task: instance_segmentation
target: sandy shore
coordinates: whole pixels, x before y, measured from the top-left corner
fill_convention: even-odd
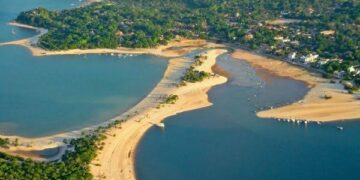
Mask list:
[[[312,73],[303,69],[289,64],[285,62],[268,58],[245,51],[241,50],[238,50],[233,53],[233,57],[239,59],[249,62],[253,67],[267,70],[277,75],[291,78],[302,81],[307,83],[311,89],[302,101],[297,102],[290,105],[285,106],[263,111],[257,113],[258,117],[269,118],[273,118],[292,119],[312,121],[320,121],[325,122],[343,120],[360,119],[360,101],[358,95],[352,95],[347,93],[343,88],[341,84],[332,84],[327,80],[322,78],[317,74]],[[325,95],[333,97],[330,99],[324,99]]]
[[[10,22],[9,25],[34,30],[40,33],[38,35],[28,38],[4,43],[0,43],[0,46],[11,45],[18,45],[27,47],[31,51],[33,55],[38,56],[63,55],[92,54],[107,54],[111,53],[122,54],[150,54],[165,57],[180,57],[194,50],[204,47],[223,47],[223,46],[201,40],[178,39],[170,42],[165,46],[160,46],[156,48],[140,49],[119,48],[115,49],[97,49],[79,50],[79,49],[63,51],[49,51],[36,47],[39,37],[47,32],[47,30],[14,22]],[[64,139],[69,139],[81,137],[83,132],[89,132],[100,126],[104,126],[113,121],[122,119],[133,114],[130,114],[139,110],[139,108],[145,109],[148,107],[142,107],[148,99],[146,98],[136,106],[132,108],[127,112],[104,123],[78,130],[39,138],[30,138],[15,136],[10,136],[0,135],[0,138],[8,138],[13,142],[18,139],[19,145],[17,146],[12,146],[8,149],[0,148],[0,151],[13,155],[20,156],[26,158],[30,158],[41,161],[49,161],[59,159],[65,151],[65,145],[63,142]],[[58,155],[50,158],[44,158],[36,155],[32,152],[41,151],[50,148],[54,148],[56,147],[60,147],[60,151]]]
[[[30,29],[39,32],[39,34],[35,36],[28,38],[6,42],[0,43],[0,46],[11,45],[18,45],[23,46],[30,50],[33,56],[42,56],[65,55],[71,55],[94,54],[148,54],[165,57],[179,57],[192,51],[200,47],[221,47],[223,46],[214,43],[210,43],[204,40],[197,39],[193,40],[188,39],[180,38],[170,41],[167,45],[163,45],[153,48],[131,48],[119,47],[115,49],[98,48],[94,49],[77,49],[65,50],[51,51],[40,48],[36,46],[40,37],[48,32],[48,30],[43,28],[39,28],[19,23],[14,22],[10,22],[9,25],[24,28]]]
[[[189,83],[185,86],[177,87],[175,83],[179,82],[180,79],[185,71],[190,65],[192,61],[188,59],[179,58],[171,59],[163,79],[160,82],[150,94],[143,104],[146,108],[139,108],[138,114],[131,118],[121,125],[121,128],[117,128],[109,129],[107,133],[108,138],[104,141],[105,145],[103,149],[99,151],[96,159],[92,162],[91,171],[96,180],[104,178],[109,179],[136,179],[134,169],[134,160],[136,147],[142,137],[147,130],[155,124],[160,123],[167,117],[172,116],[178,113],[195,109],[206,107],[212,105],[208,100],[207,92],[210,88],[216,85],[224,83],[228,80],[225,77],[217,75],[198,83]],[[201,66],[197,67],[198,70],[203,70],[207,72],[212,72],[211,68],[215,64],[217,56],[225,52],[225,50],[211,50],[207,52],[208,58]],[[179,99],[175,104],[165,105],[158,109],[157,107],[160,102],[157,97],[172,94],[179,95]]]
[[[108,124],[116,120],[123,120],[136,115],[137,118],[139,112],[146,111],[158,105],[161,100],[159,97],[162,95],[170,94],[167,92],[175,88],[175,84],[179,79],[182,75],[186,68],[188,68],[192,62],[192,61],[181,58],[175,58],[169,61],[169,66],[166,71],[164,78],[150,94],[135,106],[130,109],[126,112],[103,123],[92,126],[74,131],[66,132],[49,136],[42,137],[36,138],[29,138],[18,136],[14,136],[0,135],[0,138],[9,138],[11,142],[18,141],[18,146],[13,146],[11,145],[9,149],[0,148],[0,151],[11,155],[18,156],[26,158],[30,158],[39,161],[51,161],[56,160],[61,158],[64,153],[66,149],[66,144],[62,143],[64,139],[70,139],[82,137],[82,133],[90,132],[101,126],[105,127]],[[55,148],[59,146],[60,150],[56,156],[50,157],[44,157],[38,156],[33,152],[45,150],[51,148]],[[170,74],[173,76],[177,75],[172,79],[168,78]],[[196,88],[198,84],[193,85]],[[220,52],[225,51],[223,50],[219,50]],[[204,63],[205,65],[208,63]]]

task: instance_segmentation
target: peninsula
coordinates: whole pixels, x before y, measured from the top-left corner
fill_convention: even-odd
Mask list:
[[[279,107],[273,107],[255,113],[259,117],[290,121],[314,122],[318,123],[360,119],[360,110],[359,92],[360,86],[360,55],[359,4],[356,0],[342,1],[327,1],[283,0],[251,2],[244,0],[219,1],[215,0],[154,0],[150,1],[134,0],[107,0],[102,2],[93,1],[85,6],[59,11],[52,11],[41,7],[20,13],[9,25],[34,30],[40,33],[33,37],[7,42],[0,43],[0,47],[10,45],[19,45],[28,48],[34,56],[74,55],[91,54],[109,54],[114,57],[126,54],[149,54],[168,58],[168,65],[162,79],[147,96],[126,112],[103,123],[75,131],[62,133],[40,138],[32,138],[0,135],[0,160],[2,164],[0,176],[9,179],[125,179],[136,179],[135,164],[136,149],[144,134],[152,127],[164,128],[164,119],[186,111],[212,106],[208,98],[208,91],[213,87],[228,82],[228,76],[216,66],[217,57],[230,52],[233,58],[246,61],[254,68],[260,68],[276,75],[305,82],[311,89],[302,100]],[[50,157],[40,157],[35,153],[57,147],[57,153]],[[187,57],[188,53],[200,51],[195,57]]]

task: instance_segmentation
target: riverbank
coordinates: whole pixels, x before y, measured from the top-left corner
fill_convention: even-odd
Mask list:
[[[104,148],[98,152],[98,155],[91,165],[91,171],[95,178],[120,179],[136,179],[134,168],[135,148],[146,131],[155,124],[161,123],[164,118],[183,112],[205,107],[212,105],[208,100],[207,92],[211,87],[227,82],[226,78],[222,76],[216,75],[197,83],[189,83],[185,86],[178,87],[177,85],[187,68],[191,65],[193,61],[181,58],[170,59],[169,65],[165,73],[164,77],[144,101],[142,106],[148,108],[139,108],[137,115],[129,119],[121,125],[121,128],[114,128],[110,129],[106,132],[107,138],[104,142]],[[217,56],[226,52],[225,50],[211,50],[207,52],[208,59],[200,66],[195,68],[208,72],[213,73],[212,66],[215,65]],[[160,102],[158,97],[171,95],[171,93],[179,97],[175,104],[167,104],[157,108]]]
[[[15,22],[10,22],[9,25],[22,28],[30,29],[39,32],[39,34],[35,36],[28,38],[7,42],[0,43],[0,46],[11,45],[17,45],[25,47],[31,52],[33,56],[43,56],[66,55],[73,55],[96,54],[110,54],[114,55],[131,54],[149,54],[157,56],[173,58],[182,56],[200,47],[206,48],[219,47],[224,47],[218,44],[208,42],[204,40],[198,39],[193,40],[189,39],[182,38],[178,38],[171,41],[166,45],[162,45],[152,48],[130,48],[120,47],[113,49],[102,48],[88,49],[82,49],[60,50],[52,51],[43,49],[37,46],[40,37],[48,32],[47,29],[35,27]]]
[[[344,120],[360,119],[360,111],[358,111],[360,104],[359,95],[348,94],[346,90],[343,89],[342,85],[338,83],[332,85],[328,80],[321,77],[317,74],[308,71],[298,67],[294,66],[282,61],[268,58],[242,50],[237,50],[232,55],[234,58],[246,61],[252,65],[255,69],[258,68],[266,70],[279,76],[287,77],[307,83],[311,89],[302,101],[281,107],[258,112],[257,116],[265,118],[273,118],[290,119],[325,122]],[[330,98],[324,98],[326,97],[332,97]]]

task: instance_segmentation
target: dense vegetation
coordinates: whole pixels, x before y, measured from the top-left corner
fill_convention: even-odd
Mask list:
[[[95,3],[89,6],[61,11],[49,11],[43,8],[39,8],[21,13],[15,21],[49,29],[49,33],[40,38],[39,45],[44,48],[52,50],[82,48],[114,48],[119,46],[130,47],[152,47],[166,43],[177,36],[192,38],[200,38],[235,44],[245,48],[256,49],[264,53],[284,58],[293,52],[297,53],[298,57],[316,53],[322,58],[333,60],[321,65],[322,69],[329,73],[340,71],[347,71],[350,66],[360,64],[360,2],[355,0],[259,0],[255,2],[251,0],[153,0],[149,1],[141,0],[106,0],[100,3]],[[277,24],[268,23],[281,17],[300,20],[295,23]],[[348,77],[360,75],[347,73]],[[334,33],[329,35],[325,31]]]
[[[88,135],[82,138],[71,140],[69,146],[73,147],[75,151],[69,151],[62,157],[62,161],[56,162],[47,163],[43,162],[44,163],[35,162],[31,160],[26,160],[21,158],[15,157],[0,153],[0,179],[12,180],[25,179],[37,180],[56,179],[63,179],[61,180],[70,179],[74,180],[83,179],[92,179],[92,176],[89,171],[89,165],[91,161],[95,158],[97,149],[100,147],[99,142],[104,137],[96,134],[97,135]]]
[[[39,8],[26,12],[21,13],[16,20],[20,22],[50,29],[49,33],[41,38],[40,46],[49,49],[93,48],[100,47],[114,48],[118,46],[135,47],[151,47],[161,44],[165,44],[177,35],[192,38],[203,38],[236,43],[253,48],[261,48],[268,51],[272,50],[279,55],[285,55],[292,51],[298,51],[304,54],[311,52],[316,52],[325,57],[340,57],[346,60],[359,62],[360,56],[359,43],[360,33],[359,28],[360,20],[359,16],[360,10],[359,1],[352,0],[259,0],[255,2],[250,0],[153,0],[149,1],[139,0],[112,0],[93,4],[89,6],[59,12],[49,11],[43,8]],[[305,20],[299,23],[293,23],[280,27],[276,25],[269,26],[266,21],[280,17],[293,18]],[[285,45],[273,38],[280,35],[286,36],[299,43]],[[330,37],[324,36],[319,32],[329,30],[336,30],[335,35]]]

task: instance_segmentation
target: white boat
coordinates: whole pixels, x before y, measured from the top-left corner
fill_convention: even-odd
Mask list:
[[[341,126],[337,126],[337,129],[341,131],[343,130],[343,127]]]
[[[11,33],[14,35],[16,35],[16,33],[14,29],[12,29]]]

